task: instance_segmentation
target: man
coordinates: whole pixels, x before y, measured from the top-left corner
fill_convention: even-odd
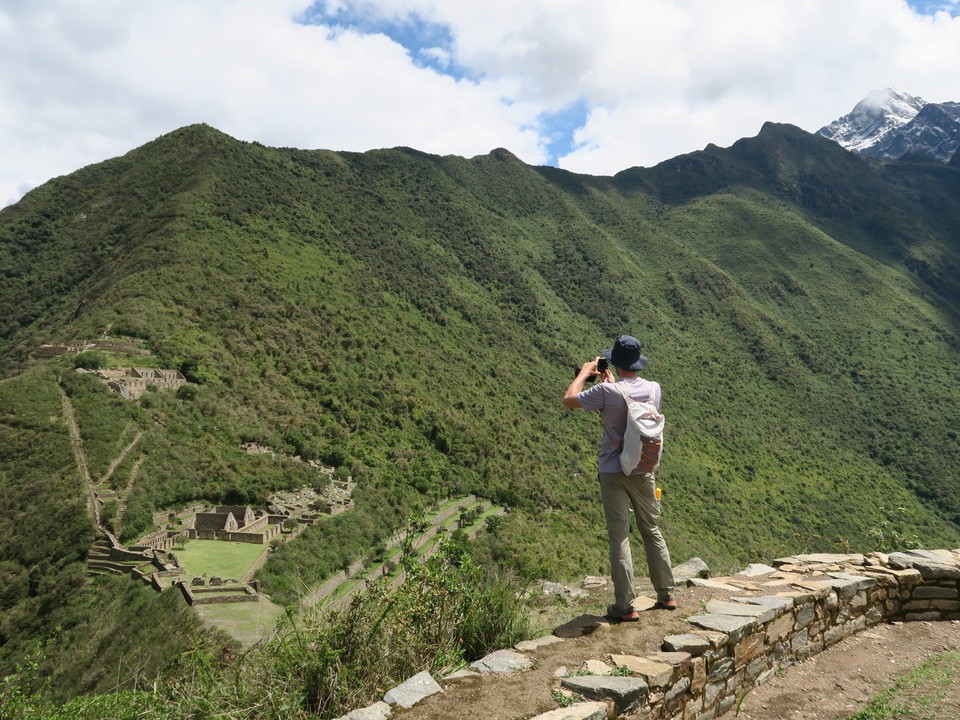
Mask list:
[[[563,402],[567,408],[601,412],[603,431],[598,460],[598,475],[607,528],[615,596],[615,604],[608,607],[607,617],[620,621],[634,621],[640,618],[632,603],[634,596],[634,571],[629,538],[630,525],[629,510],[631,505],[642,537],[652,583],[657,593],[657,608],[675,610],[674,582],[668,549],[657,524],[660,514],[660,506],[655,494],[656,482],[653,472],[624,475],[620,465],[619,456],[627,421],[626,401],[620,391],[622,386],[633,400],[651,404],[660,409],[661,389],[658,383],[641,378],[637,373],[649,360],[641,354],[642,344],[637,338],[622,334],[611,348],[601,354],[615,369],[619,378],[617,382],[609,369],[599,372],[599,357],[585,363],[566,391]],[[587,380],[597,376],[602,381],[584,391]]]

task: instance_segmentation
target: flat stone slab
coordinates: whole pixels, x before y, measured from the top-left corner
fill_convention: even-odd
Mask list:
[[[711,648],[711,643],[704,637],[687,633],[689,634],[672,635],[665,637],[662,646],[665,651],[685,652],[695,657],[701,655]]]
[[[533,660],[526,656],[512,650],[502,649],[491,653],[470,665],[470,669],[483,673],[510,673],[524,671],[533,666]]]
[[[791,598],[776,596],[756,596],[752,597],[735,597],[730,599],[734,602],[751,605],[757,605],[772,609],[778,615],[793,608],[794,602]]]
[[[631,604],[637,611],[642,612],[652,609],[656,604],[656,599],[644,596],[636,596],[631,602]]]
[[[577,703],[568,707],[558,708],[536,716],[530,720],[606,720],[608,716],[608,705],[604,702],[593,701]]]
[[[579,676],[561,679],[561,686],[592,700],[612,700],[619,715],[637,708],[644,702],[649,689],[646,683],[641,678],[610,676]]]
[[[445,680],[456,680],[468,678],[478,677],[481,675],[478,672],[469,670],[462,669],[452,673],[448,675],[443,678]]]
[[[748,605],[743,603],[720,601],[722,600],[710,600],[707,604],[706,608],[709,613],[717,615],[729,615],[741,617],[749,617],[756,618],[758,622],[762,624],[768,622],[774,618],[776,614],[774,609],[757,605]]]
[[[856,595],[859,591],[873,586],[877,584],[877,579],[865,576],[856,576],[839,573],[832,573],[828,576],[832,579],[825,581],[836,590],[839,598],[844,599]],[[957,576],[960,577],[960,571]]]
[[[615,654],[611,656],[611,660],[615,665],[628,669],[634,674],[642,676],[650,686],[663,687],[670,683],[673,675],[673,666],[666,663],[658,662],[632,655],[621,655]]]
[[[776,572],[776,568],[769,565],[756,563],[751,563],[743,570],[742,570],[736,574],[748,577],[755,577]]]
[[[644,655],[645,658],[653,661],[666,663],[676,667],[687,665],[690,661],[692,657],[690,653],[682,651],[659,651],[661,652],[648,653]]]
[[[792,556],[785,558],[780,558],[773,561],[773,565],[795,564],[793,565],[808,564],[833,564],[846,563],[856,565],[862,565],[865,559],[863,554],[841,554],[815,553]]]
[[[390,705],[381,701],[370,706],[354,710],[347,714],[335,720],[386,720],[391,716],[392,712]]]
[[[437,683],[429,672],[424,671],[415,675],[391,690],[384,695],[384,701],[390,705],[398,705],[404,708],[412,707],[421,700],[442,691],[441,686]]]
[[[558,637],[554,635],[549,635],[531,640],[527,640],[517,643],[514,647],[517,651],[524,652],[532,651],[542,647],[557,643],[562,642],[563,638]]]
[[[944,559],[934,551],[930,551],[922,549],[911,549],[903,551],[904,554],[931,560],[941,561]]]
[[[713,630],[726,633],[733,642],[737,642],[750,632],[755,630],[758,626],[757,618],[722,614],[705,614],[687,618],[687,622],[708,630]]]
[[[739,591],[743,589],[738,586],[731,585],[717,580],[713,580],[696,578],[690,578],[686,581],[688,586],[693,586],[733,591]]]
[[[953,564],[946,563],[939,559],[934,560],[918,557],[904,553],[890,553],[889,558],[889,565],[896,569],[914,569],[920,572],[923,579],[931,579],[960,580],[960,568]]]

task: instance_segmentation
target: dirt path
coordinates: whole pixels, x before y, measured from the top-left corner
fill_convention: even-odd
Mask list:
[[[916,622],[875,625],[774,676],[765,684],[744,694],[738,713],[736,705],[720,720],[845,720],[868,705],[876,695],[890,688],[896,679],[940,653],[960,649],[960,622]],[[689,632],[685,617],[700,613],[708,600],[737,594],[719,590],[693,587],[679,589],[680,608],[675,612],[650,610],[642,613],[640,622],[608,625],[597,616],[585,615],[568,625],[599,623],[592,633],[533,651],[534,668],[526,672],[497,676],[487,675],[446,682],[446,692],[428,698],[403,714],[404,720],[445,720],[456,717],[482,717],[488,720],[523,720],[558,707],[553,694],[559,673],[576,673],[585,660],[609,660],[609,654],[639,654],[657,651],[664,636]],[[942,696],[928,714],[896,716],[908,720],[954,720],[960,719],[960,682],[936,689]],[[607,598],[600,592],[592,599],[600,609]]]
[[[354,575],[365,567],[364,559],[360,559],[349,566],[347,573],[340,571],[329,578],[300,602],[302,606],[308,608],[316,605],[333,592],[350,576]],[[421,546],[436,533],[438,528],[456,512],[476,501],[475,496],[466,496],[458,501],[455,505],[430,519],[431,526],[430,530],[416,540],[413,545],[414,549]],[[384,546],[388,550],[398,544],[402,538],[398,535],[389,539]],[[339,605],[343,598],[337,601]],[[376,576],[375,572],[369,574]]]
[[[100,503],[97,497],[95,485],[91,475],[73,405],[58,378],[58,388],[64,413],[68,426],[75,457],[82,476],[82,480],[88,492],[88,510],[99,532],[106,536],[114,547],[120,547],[120,544],[112,532],[103,524],[100,509]]]
[[[102,485],[108,481],[113,474],[116,468],[126,457],[129,453],[136,445],[144,434],[144,431],[140,430],[134,438],[121,452],[113,461],[104,476],[99,479],[98,484]]]
[[[734,708],[720,717],[724,720],[845,720],[868,705],[876,695],[890,688],[896,679],[937,654],[960,649],[960,622],[913,622],[874,626],[787,670],[763,685],[748,692],[741,703],[739,715]],[[932,720],[957,720],[960,716],[960,683],[954,683],[939,688],[945,695],[923,717]]]
[[[115,518],[115,522],[119,531],[126,510],[127,500],[132,492],[134,484],[140,468],[146,458],[141,455],[134,464],[129,474],[128,480],[125,487],[122,495],[118,498],[119,502]],[[141,431],[140,435],[144,434]]]

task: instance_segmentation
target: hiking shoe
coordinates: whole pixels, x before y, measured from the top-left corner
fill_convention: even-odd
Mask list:
[[[639,612],[635,609],[631,607],[630,609],[624,612],[612,611],[609,610],[605,618],[613,622],[631,622],[638,621],[640,618]]]
[[[663,609],[672,611],[677,609],[677,603],[674,597],[670,596],[663,599],[658,599],[654,606],[655,609]]]

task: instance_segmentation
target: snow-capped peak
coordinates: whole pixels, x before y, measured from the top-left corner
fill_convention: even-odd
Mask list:
[[[888,134],[910,122],[927,103],[921,98],[909,95],[890,88],[871,91],[866,97],[857,104],[851,112],[819,130],[818,134],[831,139],[848,149],[861,152],[871,147],[880,141]]]

